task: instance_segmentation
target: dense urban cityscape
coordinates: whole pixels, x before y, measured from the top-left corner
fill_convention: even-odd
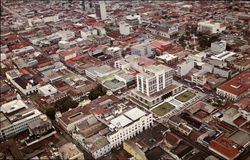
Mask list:
[[[63,159],[72,160],[91,160],[95,159],[110,160],[250,160],[250,1],[165,1],[133,0],[115,1],[79,0],[1,0],[1,18],[0,93],[1,97],[0,118],[0,159],[51,160]]]

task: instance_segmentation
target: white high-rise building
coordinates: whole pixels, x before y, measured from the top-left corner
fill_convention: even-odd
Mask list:
[[[144,72],[137,74],[137,90],[149,96],[166,88],[172,85],[174,70],[166,66],[162,65],[152,65],[150,66],[145,68]]]
[[[107,17],[106,9],[106,5],[104,1],[99,1],[99,3],[95,5],[96,13],[96,17],[100,18],[101,20],[105,20]]]
[[[130,25],[124,22],[122,22],[119,24],[119,28],[120,34],[125,35],[129,35],[130,33]]]

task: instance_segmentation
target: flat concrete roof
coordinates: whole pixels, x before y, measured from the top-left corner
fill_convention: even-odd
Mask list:
[[[146,115],[146,113],[138,108],[134,108],[124,113],[124,115],[128,117],[129,118],[134,121],[140,118],[145,115]]]
[[[123,115],[121,115],[111,120],[110,123],[119,128],[119,127],[123,127],[127,125],[133,121]]]

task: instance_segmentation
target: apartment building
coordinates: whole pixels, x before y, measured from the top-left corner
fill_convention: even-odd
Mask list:
[[[19,133],[28,129],[28,123],[35,121],[39,118],[42,113],[36,109],[32,107],[26,105],[23,101],[18,99],[19,100],[14,100],[9,102],[2,105],[0,111],[0,118],[1,116],[0,122],[1,126],[0,131],[0,139],[6,139],[16,135]]]

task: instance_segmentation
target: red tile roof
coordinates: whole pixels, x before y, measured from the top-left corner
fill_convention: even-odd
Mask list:
[[[218,89],[220,89],[230,93],[238,96],[242,94],[250,88],[250,71],[245,71],[243,72],[226,82],[219,86]]]
[[[136,59],[139,63],[139,65],[144,67],[149,66],[155,63],[155,60],[154,60],[147,58],[143,57],[139,57]]]
[[[23,74],[30,74],[27,70],[23,69],[19,69],[19,72]]]
[[[228,138],[228,134],[223,134],[221,135],[217,138],[211,141],[210,140],[209,147],[210,147],[217,151],[218,152],[231,159],[235,158],[240,152],[241,147],[240,147],[234,142]]]
[[[240,116],[241,117],[239,117],[232,122],[238,126],[242,125],[245,121],[246,123],[246,119]]]
[[[177,145],[181,139],[181,138],[174,134],[170,132],[167,132],[165,136],[166,141],[172,145],[173,146]]]
[[[79,47],[73,47],[75,48],[71,48],[65,51],[60,52],[59,54],[64,57],[75,53],[80,50],[82,49]]]
[[[164,41],[160,40],[156,40],[150,43],[150,45],[154,47],[155,47],[160,50],[163,51],[167,48],[172,46],[171,43],[171,42]]]
[[[236,109],[240,108],[248,112],[250,112],[250,98],[249,97],[245,97],[241,99],[237,102],[232,105],[236,107],[238,108]]]

